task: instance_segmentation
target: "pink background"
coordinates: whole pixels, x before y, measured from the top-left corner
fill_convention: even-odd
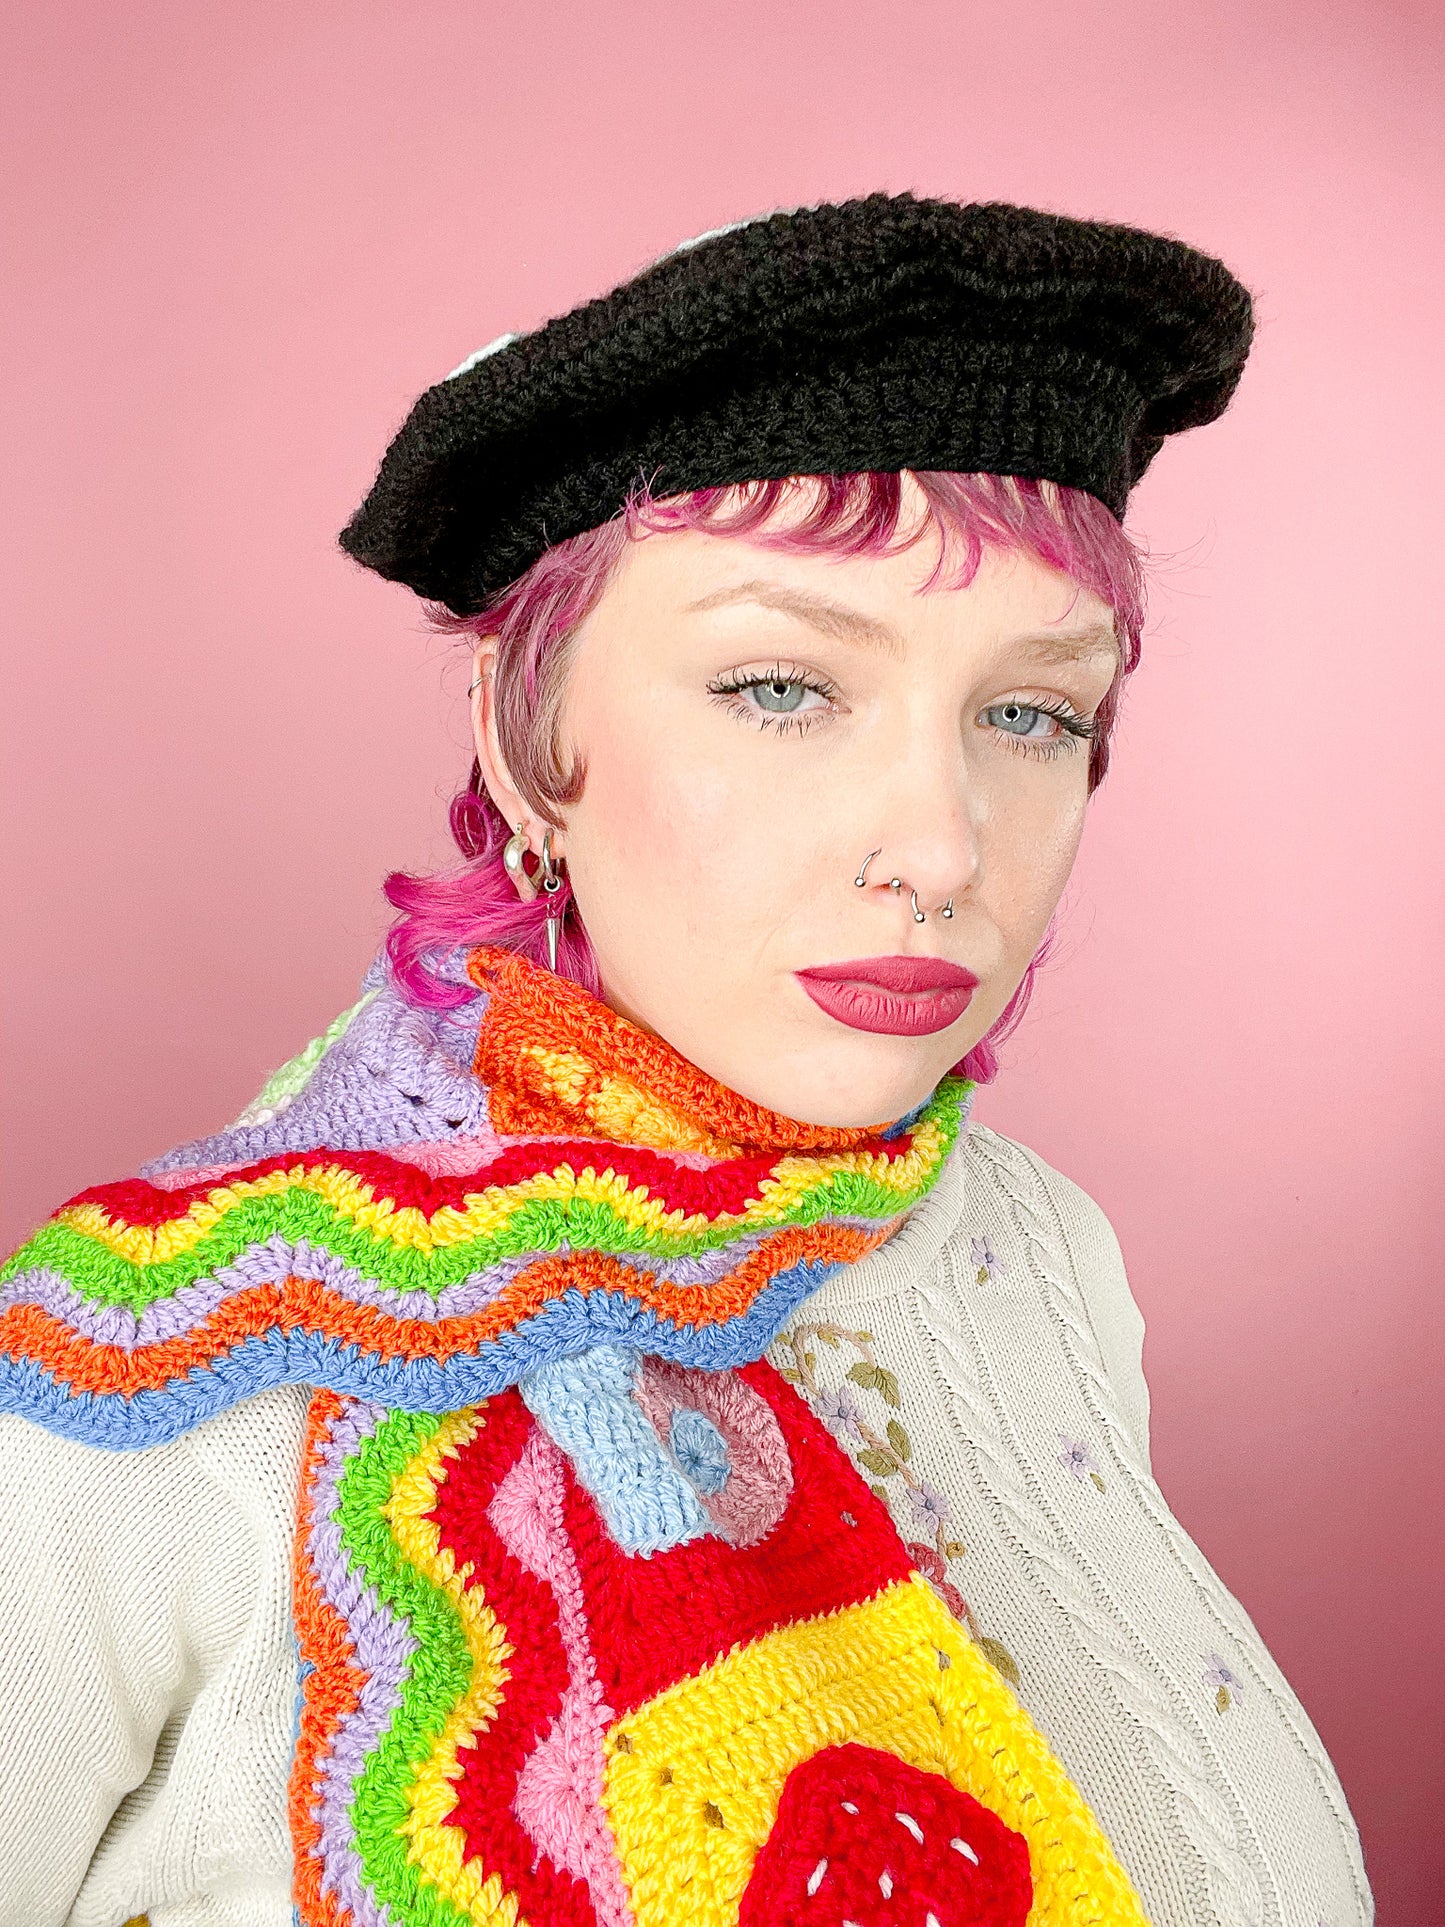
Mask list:
[[[1257,291],[1263,330],[1238,403],[1221,425],[1169,448],[1136,498],[1135,522],[1161,556],[1151,637],[1073,889],[1065,946],[982,1114],[1038,1148],[1097,1195],[1117,1225],[1148,1326],[1158,1473],[1181,1516],[1249,1608],[1317,1721],[1354,1802],[1386,1927],[1445,1923],[1445,1686],[1440,1615],[1442,742],[1441,607],[1442,23],[1433,8],[1253,0],[951,0],[737,0],[729,6],[142,0],[126,7],[45,3],[12,12],[2,124],[18,289],[5,322],[6,571],[5,1238],[73,1191],[222,1120],[347,1001],[382,926],[381,872],[443,856],[442,805],[464,767],[463,666],[423,630],[410,597],[353,569],[332,544],[412,395],[482,342],[602,290],[681,237],[762,208],[886,187],[1012,199],[1165,227],[1223,255]]]

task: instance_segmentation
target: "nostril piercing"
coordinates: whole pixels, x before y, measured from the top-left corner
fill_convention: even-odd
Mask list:
[[[941,914],[944,919],[951,920],[954,915],[953,899],[951,897],[942,908]]]
[[[872,851],[865,859],[857,876],[854,880],[857,887],[864,887],[866,880],[866,871],[873,858],[881,852],[881,847]]]
[[[926,915],[919,907],[916,890],[910,892],[914,921],[918,923],[926,922]]]
[[[890,879],[889,886],[890,890],[896,894],[901,890],[902,886],[901,879],[896,876]]]

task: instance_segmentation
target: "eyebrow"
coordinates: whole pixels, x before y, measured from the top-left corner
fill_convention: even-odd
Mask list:
[[[864,613],[784,585],[757,580],[717,590],[688,605],[688,612],[701,612],[748,601],[797,618],[831,638],[857,641],[886,653],[901,654],[904,648],[903,638],[892,625]]]
[[[748,601],[796,618],[831,638],[854,641],[892,655],[903,654],[906,644],[893,625],[857,610],[781,584],[757,579],[714,591],[687,606],[689,613],[707,611]],[[1048,665],[1066,665],[1100,655],[1112,656],[1121,665],[1122,652],[1111,624],[1097,624],[1074,630],[1046,629],[1013,639],[1014,644]]]

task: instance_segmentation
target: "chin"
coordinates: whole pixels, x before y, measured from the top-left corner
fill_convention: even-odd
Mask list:
[[[927,1053],[919,1048],[919,1040],[857,1034],[857,1045],[827,1049],[815,1044],[812,1051],[759,1066],[757,1079],[733,1086],[762,1105],[801,1122],[832,1128],[861,1128],[891,1123],[922,1104],[977,1040],[969,1035],[940,1049],[936,1037]]]

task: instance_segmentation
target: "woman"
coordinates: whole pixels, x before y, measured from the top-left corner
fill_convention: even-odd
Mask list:
[[[1150,1475],[1140,1327],[1111,1229],[1093,1202],[1026,1150],[968,1121],[970,1093],[1024,1005],[1140,643],[1140,568],[1120,523],[1129,489],[1166,437],[1224,409],[1249,349],[1249,298],[1222,266],[1167,239],[1020,210],[881,197],[769,217],[689,243],[626,286],[527,337],[494,342],[419,400],[342,542],[362,562],[413,587],[473,640],[476,771],[452,818],[465,863],[450,877],[390,881],[399,918],[356,1006],[272,1080],[234,1127],[67,1205],[6,1267],[3,1318],[5,1530],[0,1919],[21,1923],[417,1923],[1140,1923],[1362,1923],[1371,1909],[1351,1819],[1318,1738],[1245,1617],[1172,1518]]]

